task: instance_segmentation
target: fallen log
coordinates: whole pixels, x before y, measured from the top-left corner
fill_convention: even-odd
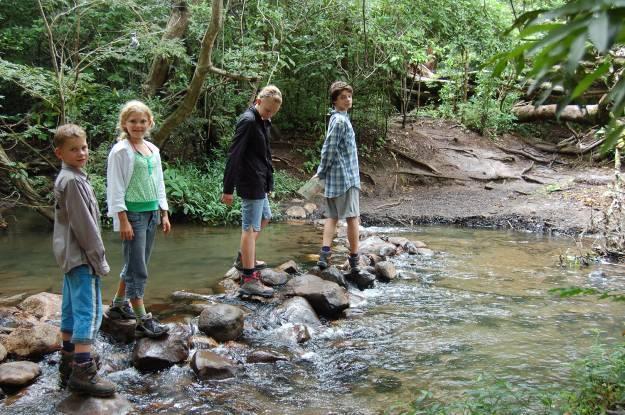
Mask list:
[[[558,119],[561,121],[568,121],[580,123],[597,124],[599,117],[599,105],[589,105],[585,106],[567,105],[560,114]],[[513,107],[512,111],[519,122],[524,122],[544,120],[556,120],[556,110],[557,106],[553,104],[536,107],[532,105],[525,105]]]

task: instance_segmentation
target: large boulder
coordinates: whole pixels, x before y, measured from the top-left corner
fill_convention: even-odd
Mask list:
[[[201,313],[198,320],[198,326],[199,330],[218,341],[224,342],[237,339],[242,334],[244,325],[244,312],[238,307],[226,304],[207,305]]]
[[[302,297],[296,296],[287,299],[273,310],[276,317],[276,320],[283,324],[285,323],[302,324],[314,328],[321,326],[322,324],[313,308],[307,300]]]
[[[15,307],[0,307],[0,327],[11,328],[16,328],[22,326],[30,327],[33,324],[38,322],[38,319],[34,316]]]
[[[133,410],[131,403],[124,397],[120,394],[116,394],[110,398],[99,398],[76,394],[72,394],[59,403],[56,408],[58,412],[65,414],[77,415],[81,414],[96,415],[108,415],[112,414],[119,415],[125,415]]]
[[[61,335],[58,328],[49,324],[37,322],[30,325],[30,327],[24,326],[17,328],[10,333],[3,341],[4,346],[9,354],[17,356],[21,358],[38,358],[44,355],[55,352],[60,348],[61,340]]]
[[[347,287],[347,282],[342,272],[338,270],[335,266],[330,266],[321,271],[316,275],[327,281],[331,281],[343,287]]]
[[[329,318],[335,318],[340,316],[345,309],[349,307],[349,302],[346,290],[334,282],[326,281],[316,276],[308,274],[295,277],[286,283],[285,290],[286,295],[295,296],[300,296],[306,298],[317,313]]]
[[[117,342],[127,344],[135,340],[135,334],[136,320],[132,319],[128,320],[110,319],[106,310],[103,315],[102,322],[100,330],[110,338]]]
[[[363,289],[373,288],[375,280],[376,280],[376,276],[367,269],[363,269],[357,273],[351,273],[347,275],[348,280],[352,282],[357,286],[360,291],[365,290]]]
[[[277,361],[288,361],[289,359],[288,357],[275,351],[269,350],[256,350],[249,354],[246,358],[246,363],[273,363]]]
[[[396,268],[395,268],[394,264],[389,261],[382,261],[375,264],[375,273],[378,278],[382,281],[387,282],[392,280],[396,278],[397,274]]]
[[[178,324],[166,336],[157,339],[143,338],[137,340],[133,352],[133,364],[139,371],[155,371],[167,368],[187,360],[189,356],[191,331],[187,326],[183,326]]]
[[[190,365],[193,370],[200,379],[223,379],[235,377],[237,368],[235,362],[216,353],[206,350],[198,350],[193,356],[191,360]]]
[[[27,361],[18,361],[16,362],[12,362],[0,364],[0,386],[6,390],[20,389],[30,384],[41,374],[41,370],[38,364]]]
[[[37,317],[38,319],[45,320],[60,320],[61,316],[62,295],[43,292],[31,296],[27,298],[18,305],[18,308]]]
[[[297,264],[294,260],[290,260],[282,264],[277,267],[276,268],[277,271],[281,271],[285,272],[289,274],[295,274],[299,273],[299,268]]]
[[[20,303],[26,298],[28,297],[28,294],[24,293],[19,293],[21,294],[16,294],[11,296],[5,297],[0,298],[0,307],[12,307],[16,306]]]

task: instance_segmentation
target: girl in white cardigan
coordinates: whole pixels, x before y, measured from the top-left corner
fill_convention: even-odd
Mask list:
[[[118,289],[107,316],[112,319],[136,319],[135,336],[156,338],[167,334],[169,327],[159,323],[151,314],[146,312],[143,300],[148,274],[147,268],[153,244],[157,226],[161,224],[163,232],[167,233],[171,230],[159,149],[145,138],[154,124],[153,115],[150,109],[142,102],[134,100],[125,104],[119,115],[118,127],[121,133],[108,156],[107,179],[107,192],[108,216],[113,218],[114,230],[120,232],[123,250],[123,262]],[[129,298],[132,309],[127,303]]]

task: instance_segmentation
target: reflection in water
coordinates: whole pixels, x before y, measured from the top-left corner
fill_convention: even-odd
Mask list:
[[[430,258],[403,255],[395,259],[398,269],[413,272],[415,279],[399,279],[356,294],[361,296],[357,310],[350,310],[348,318],[324,324],[306,344],[292,343],[283,334],[290,329],[272,320],[271,306],[238,302],[250,310],[241,342],[222,345],[215,350],[239,363],[237,378],[218,382],[199,382],[186,364],[154,374],[141,374],[129,367],[131,348],[99,342],[108,375],[140,413],[337,414],[377,414],[396,404],[413,401],[419,388],[432,391],[435,396],[449,400],[476,386],[475,379],[482,374],[488,383],[501,378],[520,386],[548,389],[567,384],[570,362],[585,355],[596,339],[607,343],[619,341],[624,305],[590,298],[558,298],[548,293],[551,288],[602,283],[605,288],[624,288],[625,276],[621,270],[603,264],[578,270],[558,268],[558,256],[574,245],[570,240],[499,231],[428,227],[410,231],[378,229],[425,242],[438,253]],[[209,291],[230,265],[238,244],[239,230],[178,225],[172,237],[158,239],[152,263],[149,301],[164,301],[173,290]],[[23,291],[39,291],[59,284],[58,272],[49,253],[49,235],[42,232],[12,230],[13,234],[1,236],[3,256],[0,260],[0,290],[5,294]],[[259,256],[275,265],[292,257],[306,267],[312,264],[307,255],[316,252],[320,234],[306,226],[273,225],[259,243]],[[44,376],[23,395],[11,398],[2,413],[50,413],[66,393],[55,390],[56,365],[42,365]],[[249,349],[267,348],[289,356],[291,360],[268,364],[244,364]],[[113,234],[105,234],[113,269],[119,268],[118,242]],[[105,297],[112,295],[115,277],[106,283]],[[589,279],[590,272],[599,268],[605,271]]]

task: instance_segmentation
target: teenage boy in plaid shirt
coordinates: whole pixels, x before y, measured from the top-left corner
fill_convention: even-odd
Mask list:
[[[358,273],[359,209],[359,203],[360,183],[357,150],[354,131],[348,116],[347,112],[352,106],[352,87],[343,81],[336,81],[331,85],[329,90],[333,107],[327,133],[321,154],[321,160],[316,175],[325,182],[326,216],[323,235],[323,242],[317,265],[322,269],[328,268],[331,255],[331,246],[339,218],[347,221],[347,235],[350,249],[349,262],[352,273]]]

